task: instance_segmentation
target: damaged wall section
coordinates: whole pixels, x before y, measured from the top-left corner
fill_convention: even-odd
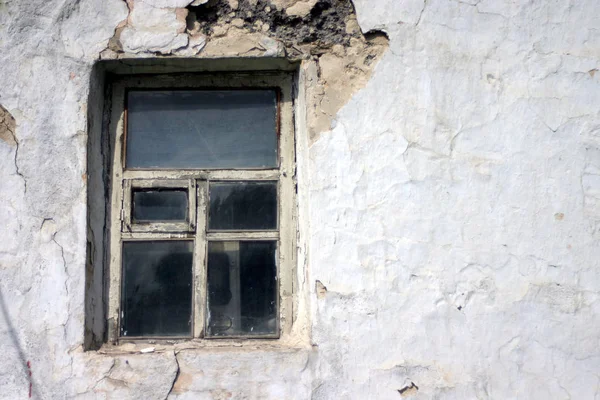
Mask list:
[[[91,75],[88,115],[88,169],[89,175],[88,207],[88,243],[87,247],[85,348],[99,348],[106,340],[106,271],[98,266],[107,264],[104,245],[107,233],[105,222],[108,211],[103,198],[109,198],[107,172],[103,165],[109,165],[110,146],[103,136],[106,127],[109,104],[104,104],[111,74],[166,73],[214,71],[272,70],[302,70],[304,127],[311,142],[318,138],[319,133],[329,130],[333,119],[342,106],[367,83],[375,66],[389,45],[385,32],[373,31],[362,34],[351,0],[127,0],[128,16],[116,28]],[[98,110],[104,109],[104,116]]]
[[[315,140],[319,133],[329,130],[332,120],[344,104],[367,83],[375,66],[389,45],[387,35],[380,31],[361,32],[351,0],[194,0],[128,0],[129,16],[117,28],[107,48],[101,55],[101,59],[119,59],[168,56],[210,58],[235,57],[280,57],[292,60],[303,60],[309,76],[309,84],[307,88],[307,122],[311,140]]]
[[[1,140],[11,145],[16,145],[17,143],[15,135],[16,122],[12,115],[0,104],[0,140]]]

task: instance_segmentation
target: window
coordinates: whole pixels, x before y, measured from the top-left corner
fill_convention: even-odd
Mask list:
[[[292,274],[295,267],[295,182],[292,80],[290,75],[281,73],[130,76],[117,79],[112,85],[110,133],[112,151],[108,315],[109,340],[148,338],[182,339],[187,338],[277,338],[291,328]]]

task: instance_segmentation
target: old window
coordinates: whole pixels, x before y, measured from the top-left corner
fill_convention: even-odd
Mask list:
[[[113,153],[111,179],[109,316],[109,339],[138,338],[277,338],[291,320],[292,273],[294,258],[294,138],[291,76],[282,73],[246,74],[225,74],[132,76],[117,79],[112,86],[110,134]]]

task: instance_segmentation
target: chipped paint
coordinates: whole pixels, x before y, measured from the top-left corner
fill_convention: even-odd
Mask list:
[[[0,20],[0,104],[0,328],[2,398],[30,398],[137,399],[396,399],[408,397],[418,399],[592,399],[598,397],[600,311],[598,301],[600,282],[600,97],[597,1],[519,2],[504,0],[357,0],[353,2],[302,0],[145,0],[37,1],[1,1]],[[89,285],[89,276],[102,277],[102,225],[87,217],[105,212],[99,147],[85,147],[102,127],[102,95],[106,82],[93,81],[96,60],[110,60],[133,71],[143,58],[156,64],[166,59],[210,60],[225,57],[268,60],[274,65],[283,58],[298,62],[297,142],[299,233],[298,289],[307,318],[298,343],[232,341],[208,347],[201,341],[127,343],[84,351],[85,319],[91,315],[93,328],[116,325],[103,318],[103,290]],[[88,195],[101,200],[88,206]]]

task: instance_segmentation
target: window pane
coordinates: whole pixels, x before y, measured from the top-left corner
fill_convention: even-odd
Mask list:
[[[186,190],[133,190],[133,222],[148,221],[185,221],[187,218],[187,208],[188,198]]]
[[[121,332],[122,336],[191,336],[192,294],[192,265],[193,241],[139,241],[139,242],[123,242],[123,260],[122,319]]]
[[[273,334],[277,333],[277,307],[276,302],[277,290],[276,267],[276,251],[277,243],[273,241],[238,241],[218,242],[209,242],[208,251],[208,271],[207,275],[208,291],[208,336],[239,336]]]
[[[126,155],[126,164],[128,168],[256,168],[277,166],[276,101],[276,92],[272,90],[187,90],[165,91],[129,91],[128,96],[128,119]]]
[[[277,182],[253,183],[237,183],[210,183],[210,192],[209,229],[220,230],[277,229]]]

